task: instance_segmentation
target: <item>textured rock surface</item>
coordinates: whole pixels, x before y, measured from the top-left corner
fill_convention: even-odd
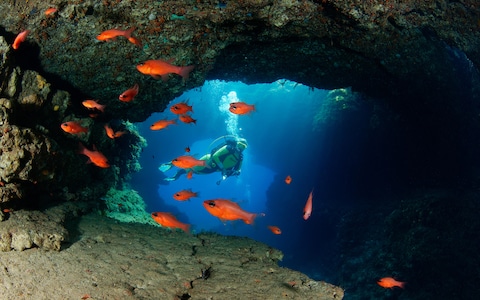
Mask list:
[[[55,250],[59,251],[63,242],[68,239],[68,233],[65,227],[66,220],[75,217],[81,212],[86,212],[86,205],[67,203],[66,204],[53,207],[44,211],[29,211],[25,210],[5,212],[0,212],[4,221],[1,225],[0,230],[0,251],[7,251],[14,250],[21,251],[34,247],[46,250]]]
[[[217,1],[110,1],[57,1],[48,4],[59,6],[59,12],[46,18],[43,13],[47,5],[40,1],[29,1],[25,3],[1,4],[0,25],[13,35],[25,28],[33,30],[29,41],[21,51],[38,53],[38,63],[48,72],[68,81],[86,95],[99,99],[107,105],[111,117],[128,119],[132,121],[144,120],[153,111],[161,111],[171,99],[185,90],[201,85],[205,78],[265,82],[286,78],[320,88],[334,88],[351,86],[356,90],[364,91],[372,95],[407,97],[424,90],[425,84],[444,85],[457,79],[448,72],[454,67],[451,47],[463,50],[476,67],[480,62],[480,33],[479,29],[480,10],[478,1],[379,1],[375,0],[313,1],[227,1],[222,4]],[[137,72],[134,66],[148,59],[172,59],[176,65],[196,64],[195,70],[185,83],[177,76],[172,76],[168,82],[156,81]],[[143,47],[137,47],[122,37],[111,43],[98,42],[94,37],[104,30],[118,27],[123,29],[135,26],[134,36],[143,41]],[[117,104],[118,95],[137,81],[140,85],[139,101]]]
[[[2,286],[0,290],[4,299],[81,299],[82,297],[96,299],[189,299],[277,299],[303,299],[322,300],[343,298],[343,290],[322,281],[315,281],[298,272],[279,267],[277,263],[282,255],[279,251],[257,242],[247,239],[206,234],[196,237],[147,225],[126,225],[95,215],[82,218],[76,228],[77,235],[72,235],[70,239],[73,243],[60,252],[33,249],[21,252],[8,252],[0,253],[0,272],[2,279]],[[207,279],[197,279],[207,267],[211,267],[211,276]]]

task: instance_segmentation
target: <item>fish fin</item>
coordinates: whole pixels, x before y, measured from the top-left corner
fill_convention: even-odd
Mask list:
[[[195,66],[193,65],[189,65],[191,66],[185,66],[180,68],[178,75],[179,75],[185,80],[187,80],[189,76],[189,73],[193,70]],[[193,113],[193,110],[192,111]]]
[[[169,77],[168,74],[163,74],[165,75],[161,75],[162,82],[163,81],[165,82],[168,81]]]

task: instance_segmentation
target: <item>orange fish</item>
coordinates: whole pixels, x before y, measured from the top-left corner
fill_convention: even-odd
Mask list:
[[[193,173],[193,171],[189,171],[186,176],[187,178],[188,179],[192,179]]]
[[[13,43],[12,46],[13,49],[16,50],[18,49],[21,43],[25,41],[27,37],[30,32],[29,30],[25,30],[18,34]]]
[[[107,168],[110,166],[107,159],[101,152],[97,151],[97,150],[95,146],[93,146],[93,151],[89,150],[81,143],[79,143],[80,146],[79,153],[84,155],[88,157],[89,159],[88,163],[92,163],[99,167],[103,168]]]
[[[288,184],[290,184],[292,181],[292,179],[290,175],[288,175],[285,179],[285,183]]]
[[[102,105],[97,102],[97,100],[84,100],[82,103],[83,106],[89,109],[94,109],[98,110],[102,112],[104,112],[106,105]]]
[[[168,74],[174,73],[180,75],[184,80],[188,79],[190,72],[194,69],[194,65],[186,66],[177,66],[170,64],[171,60],[169,62],[161,60],[148,60],[143,63],[136,66],[137,70],[143,74],[152,76],[153,78],[157,79],[161,78],[164,81],[168,80]]]
[[[384,288],[389,288],[398,287],[403,289],[405,286],[406,282],[402,282],[398,281],[391,277],[384,277],[377,281],[377,284]]]
[[[207,163],[203,160],[198,160],[191,156],[186,155],[184,156],[180,156],[172,160],[172,164],[179,168],[186,169],[187,169],[198,166],[205,166],[206,164]]]
[[[304,208],[303,215],[304,220],[306,220],[311,216],[312,210],[312,204],[313,192],[313,188],[312,191],[310,193],[305,206]]]
[[[177,228],[181,229],[187,233],[189,232],[189,229],[190,225],[188,224],[183,223],[177,220],[171,213],[163,212],[152,212],[151,215],[154,220],[154,221],[163,226],[171,228]]]
[[[245,212],[247,211],[242,210],[238,204],[229,200],[223,199],[215,199],[211,200],[207,200],[203,202],[203,205],[209,213],[218,218],[223,222],[227,221],[231,221],[241,219],[247,224],[252,224],[257,214],[253,213]]]
[[[136,83],[133,87],[125,91],[119,96],[119,100],[123,102],[128,102],[132,101],[139,91],[139,87]]]
[[[101,41],[110,41],[115,40],[117,36],[122,36],[126,38],[131,42],[130,40],[132,32],[135,30],[135,26],[131,28],[126,30],[112,29],[101,32],[96,38]]]
[[[282,233],[279,227],[275,226],[267,226],[272,232],[273,233],[277,235],[280,235]]]
[[[47,9],[47,11],[46,9],[44,13],[46,16],[51,15],[57,11],[59,9],[52,7],[50,8]]]
[[[160,120],[151,125],[150,128],[152,130],[160,130],[164,129],[168,126],[174,124],[176,124],[176,120],[172,120],[162,119],[164,120]]]
[[[190,148],[188,145],[185,149],[185,152],[189,153],[190,152]]]
[[[232,102],[234,103],[230,103],[230,106],[229,111],[235,114],[242,115],[252,113],[250,112],[255,111],[255,105],[251,105],[244,102]]]
[[[190,190],[181,190],[173,195],[173,197],[175,200],[182,201],[186,201],[193,197],[198,197],[198,192],[193,192]]]
[[[186,115],[180,115],[179,118],[182,122],[189,124],[190,123],[194,123],[196,126],[196,120],[191,117],[192,116]]]
[[[81,126],[81,124],[77,122],[73,121],[68,121],[70,122],[65,122],[61,124],[61,127],[65,132],[73,134],[77,134],[86,133],[88,132],[88,128]]]
[[[128,41],[136,45],[137,46],[142,47],[142,45],[141,41],[137,38],[131,36],[131,37],[128,38]]]
[[[108,137],[112,139],[118,138],[119,137],[126,133],[125,131],[120,131],[114,132],[114,131],[107,123],[106,125],[105,123],[104,128]]]
[[[172,113],[181,115],[185,114],[190,111],[193,113],[193,109],[191,105],[190,107],[186,102],[181,102],[176,104],[175,104],[170,107],[170,110]]]

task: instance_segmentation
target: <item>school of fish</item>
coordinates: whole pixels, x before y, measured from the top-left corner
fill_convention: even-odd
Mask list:
[[[247,224],[253,224],[256,217],[265,215],[261,213],[253,213],[243,210],[238,203],[225,199],[212,199],[203,201],[204,208],[213,216],[219,218],[222,222],[240,220]],[[175,74],[187,81],[195,65],[177,66],[172,63],[176,59],[172,58],[168,60],[152,59],[137,65],[136,69],[141,73],[166,82],[171,74]],[[141,41],[132,35],[136,28],[135,26],[125,30],[114,28],[99,33],[95,38],[100,42],[113,42],[119,37],[123,37],[136,46],[142,47]],[[170,228],[178,228],[189,234],[191,225],[180,222],[171,212],[152,212],[151,216],[153,220],[162,226]],[[92,144],[93,150],[88,149],[83,143],[79,142],[78,153],[89,158],[87,162],[101,168],[110,168],[109,159]],[[192,118],[193,109],[187,100],[174,104],[169,109],[182,122],[188,124],[196,124],[197,120]],[[189,155],[182,155],[175,158],[170,162],[175,166],[187,170],[197,166],[205,166],[205,162]],[[60,124],[60,128],[67,134],[77,136],[88,133],[90,129],[83,125],[81,121],[66,121]],[[88,99],[81,102],[92,119],[105,112],[106,106],[98,100]],[[256,111],[255,105],[239,101],[229,103],[229,112],[238,115],[248,115]],[[140,86],[136,83],[120,93],[118,98],[120,102],[128,103],[134,101],[140,92]],[[391,277],[385,277],[377,281],[378,285],[384,288],[405,288],[405,282],[398,281]],[[192,198],[199,197],[199,193],[184,189],[174,194],[173,198],[178,201],[188,201]],[[176,119],[161,119],[151,125],[150,129],[155,131],[164,130],[171,125],[177,124]],[[18,34],[11,45],[14,50],[18,50],[23,42],[25,43],[31,31],[26,29]],[[303,220],[307,220],[311,217],[313,208],[313,188],[303,208]],[[115,131],[107,122],[104,126],[106,136],[111,139],[117,139],[128,133],[127,131]],[[49,18],[54,17],[58,10],[55,6],[44,10],[45,17]],[[273,224],[266,227],[274,234],[278,235],[282,234],[281,229]],[[288,185],[292,184],[292,177],[288,174],[283,182]],[[191,179],[193,173],[190,169],[186,176]],[[186,147],[184,152],[189,153],[191,148]]]

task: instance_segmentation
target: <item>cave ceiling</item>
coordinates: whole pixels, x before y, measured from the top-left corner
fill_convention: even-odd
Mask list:
[[[26,45],[16,53],[17,63],[36,67],[51,81],[63,83],[74,91],[72,110],[81,114],[81,100],[87,97],[97,99],[108,107],[106,118],[143,121],[153,112],[162,111],[171,100],[187,90],[201,86],[206,79],[216,79],[249,83],[270,82],[284,78],[313,87],[328,89],[351,87],[372,96],[395,99],[412,98],[428,89],[434,96],[445,93],[442,87],[459,80],[454,71],[456,57],[463,52],[474,67],[480,63],[480,3],[476,1],[371,1],[357,0],[335,1],[253,0],[245,1],[52,1],[47,5],[44,1],[6,2],[0,4],[0,25],[4,34],[11,40],[20,30],[29,29],[31,33]],[[169,60],[177,66],[196,65],[187,81],[174,74],[165,82],[139,73],[134,66],[151,59]],[[99,42],[95,37],[104,30],[115,28],[125,29],[135,27],[132,35],[143,43],[140,47],[121,37],[111,42]],[[119,104],[118,95],[136,83],[140,85],[139,101]],[[59,8],[55,14],[46,17],[43,12],[50,6]]]

